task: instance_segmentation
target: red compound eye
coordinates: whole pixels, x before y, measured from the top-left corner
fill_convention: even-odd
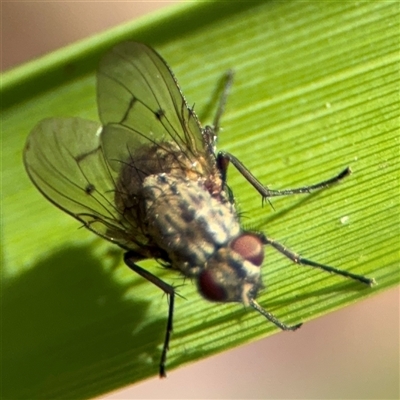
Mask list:
[[[217,301],[222,302],[226,300],[227,298],[226,290],[218,283],[216,282],[215,277],[209,270],[205,270],[198,276],[198,285],[200,293],[207,299],[213,301]]]
[[[243,234],[234,240],[231,245],[232,250],[239,254],[243,258],[256,266],[261,266],[263,262],[264,257],[264,253],[263,244],[259,237],[251,234]]]

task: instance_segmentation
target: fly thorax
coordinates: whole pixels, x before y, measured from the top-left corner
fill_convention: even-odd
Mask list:
[[[222,302],[241,302],[247,305],[250,299],[254,299],[258,291],[262,286],[261,277],[261,267],[264,256],[263,242],[256,234],[244,232],[230,242],[227,246],[218,250],[207,262],[204,268],[197,277],[197,284],[199,292],[207,299],[211,301]]]
[[[143,227],[146,214],[143,207],[143,188],[147,177],[158,174],[162,172],[183,178],[189,175],[197,176],[204,173],[203,166],[206,160],[202,159],[194,165],[190,158],[186,157],[177,144],[173,142],[161,142],[153,145],[144,145],[140,146],[134,150],[130,150],[130,158],[123,160],[119,160],[116,164],[120,169],[115,192],[115,203],[121,217],[120,223],[126,226],[127,231],[132,232],[135,237],[143,243],[147,242]]]
[[[195,276],[210,257],[220,248],[226,245],[231,239],[239,234],[240,228],[234,205],[227,201],[221,201],[220,197],[216,198],[211,195],[201,179],[194,180],[186,179],[162,173],[157,175],[148,176],[145,180],[143,186],[143,196],[145,200],[147,232],[156,244],[167,252],[173,268],[179,269],[187,276]]]

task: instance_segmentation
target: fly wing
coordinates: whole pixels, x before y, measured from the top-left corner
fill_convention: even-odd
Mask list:
[[[132,42],[124,42],[114,47],[102,60],[99,67],[97,77],[97,97],[100,118],[104,127],[102,134],[102,142],[107,160],[112,168],[116,171],[123,167],[124,162],[134,155],[136,150],[142,146],[156,145],[161,146],[166,143],[174,143],[176,148],[189,159],[189,163],[195,163],[199,156],[206,155],[207,151],[204,141],[200,124],[194,112],[188,106],[173,74],[165,62],[155,51],[143,44]]]
[[[44,119],[33,129],[28,138],[24,151],[24,164],[29,176],[34,184],[44,196],[54,204],[83,223],[86,227],[102,237],[127,247],[129,242],[125,237],[126,227],[122,218],[115,206],[114,198],[115,194],[115,178],[106,161],[100,143],[100,136],[101,128],[98,123],[77,118]]]

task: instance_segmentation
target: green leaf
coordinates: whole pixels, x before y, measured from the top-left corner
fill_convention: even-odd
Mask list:
[[[22,150],[29,131],[42,118],[76,116],[97,120],[94,71],[101,55],[115,43],[128,39],[150,43],[166,59],[176,75],[190,105],[194,104],[203,123],[211,123],[222,75],[229,67],[235,70],[235,82],[222,123],[219,148],[234,154],[264,183],[275,189],[308,185],[331,177],[350,164],[354,174],[335,187],[309,195],[277,198],[262,208],[258,193],[232,168],[228,179],[240,206],[244,226],[267,234],[310,259],[377,279],[378,285],[371,288],[306,267],[298,267],[268,247],[262,273],[267,288],[258,296],[258,302],[287,324],[304,322],[397,285],[399,281],[399,24],[399,8],[397,2],[266,2],[257,3],[237,2],[212,2],[187,4],[113,30],[61,50],[2,75],[2,207],[2,335],[2,398],[88,398],[157,374],[167,314],[167,302],[159,290],[122,266],[121,252],[78,226],[76,222],[44,200],[30,182],[22,166]],[[192,282],[184,282],[181,276],[150,261],[142,264],[167,282],[180,286],[175,313],[175,323],[166,370],[277,332],[276,328],[256,312],[237,304],[213,304],[201,299]]]

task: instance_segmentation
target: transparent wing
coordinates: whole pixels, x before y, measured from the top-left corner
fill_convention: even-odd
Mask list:
[[[115,242],[123,246],[129,247],[129,242],[126,236],[126,227],[115,205],[115,178],[105,160],[99,139],[101,128],[98,123],[77,118],[61,119],[54,119],[42,120],[32,131],[29,136],[24,151],[24,163],[31,180],[43,195],[54,204],[83,223],[86,227],[102,237]]]
[[[104,127],[102,134],[102,143],[106,157],[110,165],[114,170],[118,171],[125,160],[129,159],[139,147],[153,145],[163,146],[164,143],[174,143],[177,150],[182,152],[192,164],[201,156],[207,154],[200,124],[194,112],[188,107],[175,78],[166,63],[155,51],[143,44],[132,42],[124,42],[113,48],[102,60],[99,67],[97,77],[97,97],[100,118]]]

